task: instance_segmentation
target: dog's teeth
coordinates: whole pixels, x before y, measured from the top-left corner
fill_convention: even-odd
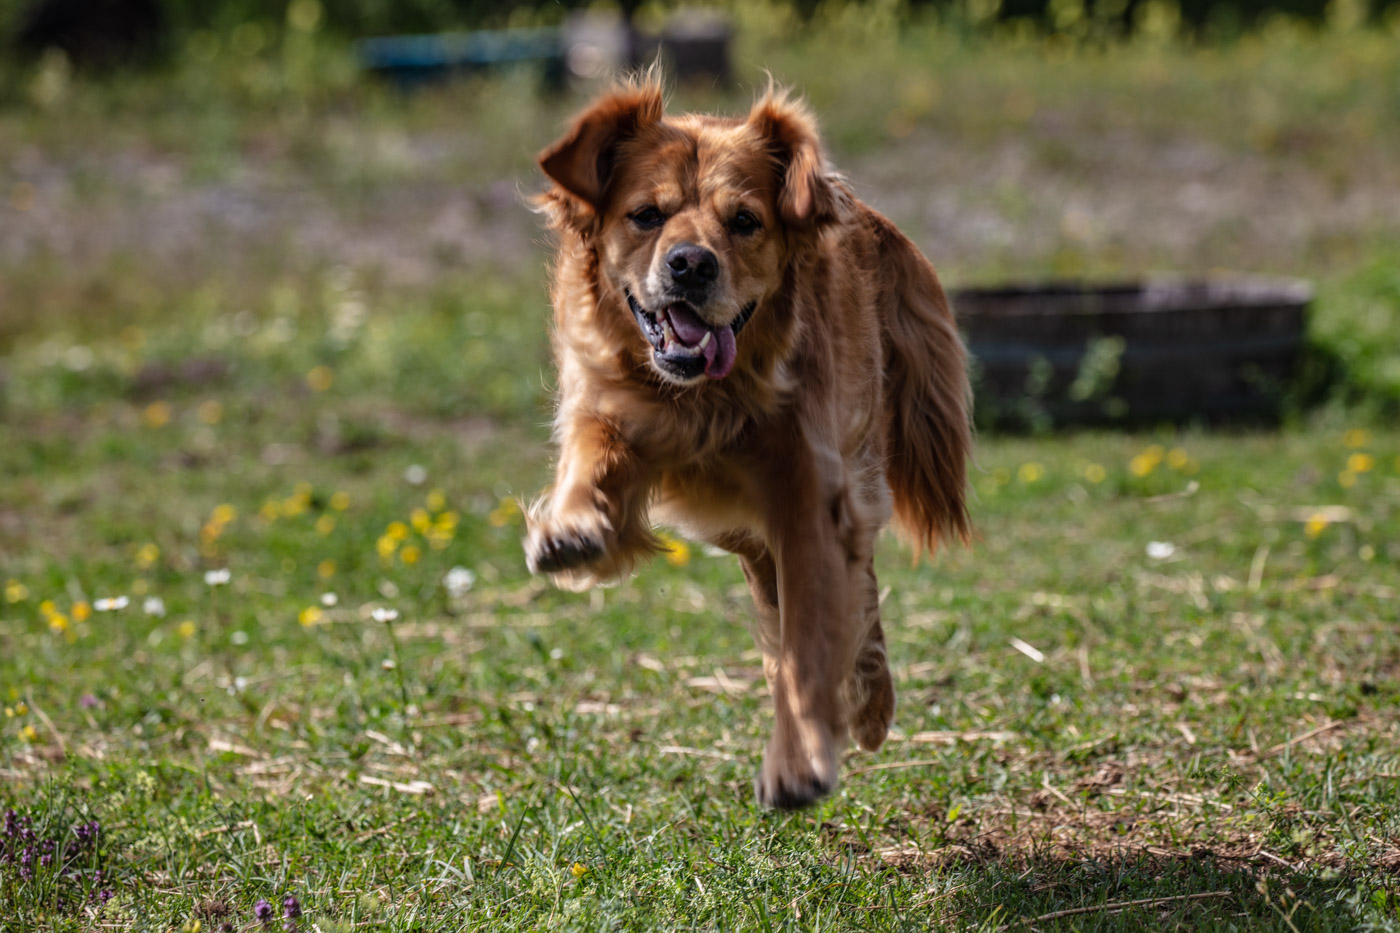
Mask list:
[[[703,351],[713,337],[713,332],[707,331],[699,343],[697,348]]]

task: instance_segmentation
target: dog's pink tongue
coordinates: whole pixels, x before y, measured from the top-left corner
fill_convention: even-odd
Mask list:
[[[667,310],[672,329],[679,341],[689,347],[697,346],[704,338],[706,333],[710,333],[712,338],[703,350],[706,360],[706,375],[713,379],[725,378],[732,369],[736,356],[736,345],[733,329],[726,325],[712,327],[700,319],[688,306],[677,304]]]

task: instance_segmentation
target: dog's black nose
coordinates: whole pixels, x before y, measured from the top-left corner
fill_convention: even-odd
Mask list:
[[[703,247],[688,243],[682,243],[672,248],[665,258],[675,284],[691,287],[701,287],[709,285],[718,277],[718,261],[714,253]]]

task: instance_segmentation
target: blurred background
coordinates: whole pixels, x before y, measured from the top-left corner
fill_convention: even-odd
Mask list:
[[[1196,278],[1225,271],[1310,278],[1319,288],[1292,399],[1392,406],[1400,393],[1397,228],[1400,223],[1400,4],[1349,0],[1210,3],[1167,0],[733,3],[700,10],[655,3],[314,0],[10,0],[0,13],[0,185],[0,351],[5,352],[3,403],[142,397],[250,368],[276,368],[287,378],[324,363],[346,381],[415,400],[415,406],[463,416],[534,418],[542,409],[544,242],[521,197],[541,187],[531,159],[612,73],[661,54],[671,73],[673,107],[742,111],[770,72],[812,99],[836,161],[862,196],[908,230],[953,287],[1053,280],[1125,281],[1164,271]],[[134,330],[159,322],[168,349],[140,343]],[[1053,427],[1043,416],[1015,426]]]

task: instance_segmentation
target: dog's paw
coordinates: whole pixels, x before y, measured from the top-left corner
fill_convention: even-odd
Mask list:
[[[553,574],[580,568],[598,559],[605,552],[601,530],[588,530],[576,527],[552,528],[545,526],[536,526],[531,528],[525,543],[525,548],[528,567],[534,573]]]
[[[769,748],[759,773],[755,779],[755,796],[761,806],[783,810],[796,810],[810,805],[834,791],[838,780],[838,766],[833,744],[828,740],[822,739],[809,751],[782,750],[775,737]]]

